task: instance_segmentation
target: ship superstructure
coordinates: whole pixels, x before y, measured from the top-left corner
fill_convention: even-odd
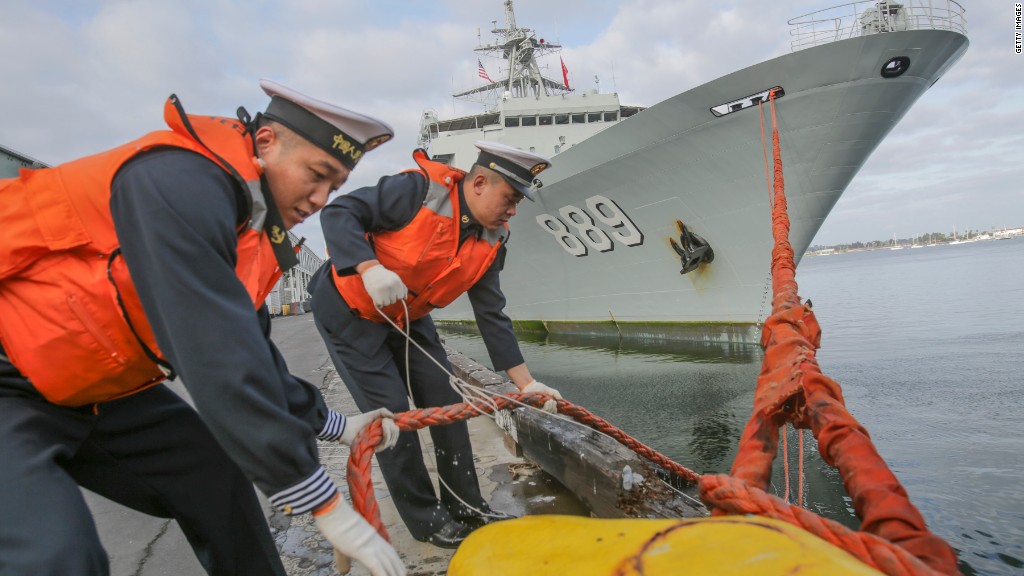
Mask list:
[[[17,177],[20,169],[24,168],[29,169],[33,169],[45,167],[43,163],[16,151],[0,146],[0,179]]]
[[[512,1],[505,0],[505,27],[492,29],[496,42],[476,48],[476,52],[504,60],[498,80],[453,95],[453,97],[478,101],[488,108],[484,113],[449,119],[440,119],[435,110],[425,110],[421,118],[419,145],[431,150],[433,158],[467,169],[476,156],[472,142],[481,139],[496,139],[513,146],[553,156],[642,111],[644,107],[620,105],[617,93],[601,93],[598,88],[583,90],[571,90],[566,75],[561,82],[547,77],[541,73],[538,59],[561,50],[561,45],[538,37],[535,31],[517,26]]]

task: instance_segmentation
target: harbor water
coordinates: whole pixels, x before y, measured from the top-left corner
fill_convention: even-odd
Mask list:
[[[797,273],[801,297],[811,299],[823,332],[818,358],[823,372],[842,384],[847,409],[867,428],[877,449],[899,478],[933,530],[956,548],[964,574],[1024,574],[1024,377],[1024,238],[803,258]],[[616,339],[552,336],[520,342],[532,375],[680,463],[699,472],[727,472],[750,411],[762,354],[756,346],[656,342],[620,342]],[[804,499],[809,508],[852,527],[859,526],[837,472],[823,463],[808,432],[804,439]],[[489,366],[486,351],[479,337],[446,332],[449,345]],[[787,433],[790,470],[790,500],[797,500],[798,435],[792,430]],[[779,457],[771,488],[778,496],[785,496],[786,480]]]

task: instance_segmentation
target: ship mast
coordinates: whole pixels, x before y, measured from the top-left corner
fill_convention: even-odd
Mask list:
[[[569,88],[562,83],[548,78],[541,74],[538,64],[538,58],[561,49],[561,44],[547,42],[542,38],[538,40],[534,31],[527,28],[519,28],[516,24],[512,0],[504,0],[506,28],[496,28],[491,31],[497,38],[494,43],[476,48],[475,51],[504,59],[508,67],[507,73],[502,80],[453,95],[459,98],[490,91],[499,91],[515,98],[533,97],[538,99],[568,92]]]

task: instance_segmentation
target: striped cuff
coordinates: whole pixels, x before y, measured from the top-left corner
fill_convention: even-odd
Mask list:
[[[323,428],[317,436],[319,440],[330,441],[338,441],[341,437],[346,425],[347,420],[344,414],[328,409],[327,419]]]
[[[270,504],[288,515],[296,515],[306,513],[327,502],[338,492],[334,483],[326,474],[322,467],[318,467],[314,473],[306,479],[269,497]]]

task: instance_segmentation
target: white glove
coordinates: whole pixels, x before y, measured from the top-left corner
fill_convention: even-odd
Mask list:
[[[368,569],[373,576],[403,576],[407,573],[397,553],[391,545],[384,540],[370,524],[351,508],[345,500],[338,495],[333,504],[329,504],[326,511],[314,513],[314,521],[319,531],[335,548],[335,558],[339,570],[346,569],[347,557],[356,559]]]
[[[351,446],[356,437],[365,427],[378,418],[382,418],[382,426],[383,438],[376,448],[376,452],[393,447],[398,440],[399,428],[393,419],[395,415],[385,407],[371,411],[347,417],[345,427],[339,440],[342,444]]]
[[[375,265],[363,271],[361,275],[365,289],[377,307],[382,308],[406,297],[408,290],[399,276],[382,265]]]
[[[532,392],[547,394],[554,398],[545,402],[542,409],[545,411],[553,414],[557,412],[557,404],[556,399],[562,399],[561,395],[557,390],[533,379],[528,385],[521,389],[522,392],[527,393],[534,393]]]

